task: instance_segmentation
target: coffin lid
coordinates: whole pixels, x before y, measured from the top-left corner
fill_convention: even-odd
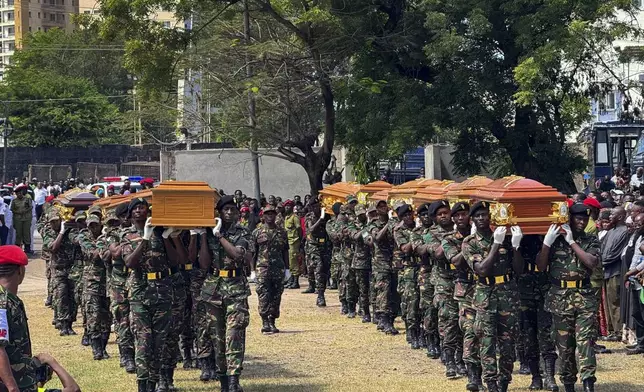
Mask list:
[[[518,176],[510,176],[496,180],[481,188],[480,188],[475,197],[481,200],[494,201],[539,201],[550,202],[565,201],[566,197],[554,188],[543,184],[537,181]]]
[[[444,180],[440,183],[418,190],[414,198],[414,205],[417,207],[425,203],[432,202],[440,200],[445,199],[447,192],[459,184],[451,180]]]
[[[319,192],[320,196],[320,200],[322,207],[325,207],[328,214],[332,214],[331,207],[337,202],[346,203],[346,197],[350,195],[357,195],[360,190],[360,185],[354,182],[339,182],[326,187]]]
[[[185,228],[196,227],[215,227],[216,205],[221,196],[217,190],[210,187],[207,182],[197,181],[165,181],[154,188],[132,195],[132,197],[145,197],[150,196],[152,200],[152,225],[156,226]]]
[[[66,207],[81,208],[88,208],[92,203],[98,199],[95,195],[89,192],[84,191],[78,188],[74,188],[58,196],[56,199],[59,203]]]
[[[431,186],[440,184],[442,180],[420,178],[422,179],[413,180],[391,188],[388,197],[388,203],[391,207],[397,202],[401,201],[412,206],[414,203],[414,198],[418,190]]]
[[[378,192],[391,189],[393,185],[387,182],[383,181],[377,181],[364,185],[360,185],[360,189],[357,194],[358,201],[362,204],[366,204],[370,196]]]
[[[390,191],[390,189],[385,189],[372,194],[368,197],[368,202],[372,203],[376,203],[379,201],[387,201]]]
[[[468,178],[462,182],[457,184],[449,189],[446,194],[445,197],[452,201],[465,200],[469,200],[476,199],[476,195],[479,189],[488,185],[494,181],[484,176],[474,176]]]

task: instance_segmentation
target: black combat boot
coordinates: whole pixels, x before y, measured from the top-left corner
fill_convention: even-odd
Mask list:
[[[368,323],[372,321],[371,315],[370,314],[369,307],[365,307],[364,306],[363,311],[362,323]]]
[[[354,303],[349,302],[348,305],[348,310],[347,317],[350,318],[355,318],[356,316],[356,304]]]
[[[488,381],[487,383],[486,381],[487,388],[487,392],[499,392],[499,388],[497,382],[495,381]]]
[[[413,327],[409,328],[408,333],[410,334],[411,344],[410,342],[412,350],[417,350],[421,348],[419,340],[419,332],[417,327]]]
[[[51,307],[52,305],[53,299],[51,294],[49,294],[46,299],[46,300],[44,304],[47,307]]]
[[[338,284],[336,280],[337,279],[330,279],[330,283],[329,288],[331,290],[337,290],[338,288]]]
[[[93,359],[96,360],[102,360],[103,358],[102,339],[98,338],[95,338],[91,340],[91,346],[93,354]]]
[[[468,374],[467,368],[463,360],[463,354],[462,345],[459,345],[455,352],[455,362],[458,376],[467,376]]]
[[[509,385],[509,381],[507,380],[501,380],[498,382],[499,388],[499,392],[507,392],[508,390]]]
[[[324,292],[319,292],[318,295],[316,302],[316,306],[321,307],[326,307],[326,303],[325,299]]]
[[[410,328],[408,322],[403,317],[403,319],[405,326],[405,336],[407,344],[409,344],[411,345],[412,340],[410,330],[409,332]]]
[[[128,351],[126,355],[125,365],[125,369],[127,373],[132,374],[136,373],[136,367],[134,359],[134,352],[128,349]]]
[[[521,350],[517,350],[517,356],[519,360],[520,364],[520,367],[518,373],[521,375],[527,375],[531,374],[528,362],[525,357],[525,353],[524,350],[520,349]]]
[[[454,352],[451,348],[447,348],[443,351],[445,358],[445,364],[446,370],[445,374],[447,378],[455,378],[457,375],[456,366],[454,356]]]
[[[427,356],[432,359],[436,359],[440,358],[441,354],[440,352],[440,348],[438,344],[438,340],[436,338],[435,334],[431,333],[428,336],[427,352]]]
[[[103,359],[109,359],[110,357],[106,349],[109,339],[109,337],[110,333],[108,332],[102,334],[102,343],[103,355]]]
[[[288,280],[284,283],[284,289],[290,289],[293,281],[293,276],[291,275]]]
[[[211,357],[207,357],[207,358],[200,359],[201,371],[200,378],[199,376],[200,381],[202,381],[206,382],[211,380],[215,378],[215,373],[214,368]]]
[[[158,384],[154,381],[149,381],[148,379],[147,386],[147,392],[156,392],[156,384]]]
[[[559,388],[556,382],[555,377],[555,365],[556,359],[550,357],[545,359],[544,358],[545,366],[545,389],[552,392],[558,392]]]
[[[159,380],[156,386],[156,388],[155,392],[169,392],[167,376],[167,370],[169,369],[160,369],[159,372]]]
[[[442,363],[444,364],[444,359],[442,355],[442,344],[440,336],[437,330],[436,329],[433,333],[433,334],[435,341],[437,356],[437,358],[440,358]]]
[[[478,386],[479,386],[479,390],[483,391],[485,389],[483,385],[482,376],[483,371],[482,366],[479,362],[478,364],[474,365],[473,368],[475,376],[475,381]]]
[[[176,387],[174,385],[174,374],[175,368],[171,368],[166,370],[166,374],[168,390],[170,392],[174,392],[176,391]]]
[[[89,338],[87,334],[85,333],[84,333],[81,340],[81,345],[84,346],[89,346],[90,344]]]
[[[289,289],[300,289],[299,280],[299,276],[293,276],[293,281]]]
[[[184,348],[183,353],[183,369],[186,370],[190,369],[195,368],[195,361],[192,354],[192,349],[190,348]]]
[[[531,383],[529,387],[530,390],[543,390],[543,380],[540,373],[539,359],[534,359],[529,361],[529,366],[530,374],[532,375],[532,379]]]
[[[391,315],[392,316],[385,316],[385,327],[384,331],[386,335],[390,335],[394,336],[399,334],[399,331],[395,328],[394,324],[395,316]]]
[[[271,329],[268,318],[266,317],[262,317],[262,324],[261,333],[270,333],[271,331]]]
[[[223,375],[219,376],[220,388],[221,386],[220,392],[229,392],[229,379],[227,375]]]
[[[278,328],[276,327],[275,322],[275,318],[269,316],[268,321],[269,319],[270,332],[273,333],[278,333],[280,332]]]
[[[423,328],[419,328],[419,335],[418,333],[419,339],[419,343],[421,348],[426,348],[427,346],[427,342],[426,335]]]
[[[590,379],[583,380],[583,392],[594,392],[594,385],[595,381],[594,378],[588,378]]]
[[[228,390],[230,392],[243,392],[243,390],[239,383],[239,376],[237,375],[228,376],[229,387]]]
[[[572,384],[564,384],[564,386],[565,392],[575,392],[575,390],[574,383]]]
[[[304,294],[310,294],[315,292],[316,286],[314,281],[309,279],[309,284],[307,289],[301,292]]]
[[[467,371],[468,381],[466,385],[466,390],[472,392],[477,392],[479,391],[479,387],[476,381],[475,376],[476,378],[475,371],[472,365],[468,363],[466,366]]]
[[[137,380],[137,385],[138,389],[137,392],[147,392],[147,380]]]
[[[348,305],[346,300],[342,300],[341,303],[341,315],[347,315],[348,313]]]

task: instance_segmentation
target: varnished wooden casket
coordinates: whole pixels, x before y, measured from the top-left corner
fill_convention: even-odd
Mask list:
[[[377,192],[369,196],[369,197],[366,204],[370,205],[372,204],[376,205],[379,201],[383,201],[387,202],[388,200],[389,193],[391,189],[390,187],[389,189],[385,189]]]
[[[319,192],[321,206],[325,208],[326,214],[333,214],[332,207],[336,202],[346,203],[346,197],[350,195],[357,195],[360,190],[360,185],[353,182],[339,182],[326,187]]]
[[[150,190],[152,197],[152,225],[166,227],[188,228],[201,227],[215,227],[215,208],[220,196],[216,189],[211,188],[206,182],[189,182],[167,181],[162,183],[157,187]],[[130,196],[134,197],[145,197],[145,191]]]
[[[376,181],[365,185],[361,185],[359,190],[356,196],[360,204],[367,204],[371,195],[383,191],[385,191],[390,189],[394,186],[384,181]]]
[[[391,208],[397,203],[402,202],[410,205],[414,205],[414,198],[419,190],[427,187],[441,184],[442,180],[420,178],[422,179],[413,180],[394,187],[390,190],[388,197],[388,203]]]
[[[468,178],[462,182],[459,183],[450,188],[446,193],[446,197],[450,202],[450,204],[454,204],[458,202],[468,202],[471,206],[476,200],[477,194],[480,189],[490,184],[493,180],[483,176],[474,176]]]
[[[511,176],[496,180],[481,188],[476,195],[477,199],[491,202],[490,211],[492,224],[496,226],[506,225],[508,226],[519,225],[524,234],[545,234],[552,223],[566,223],[568,219],[568,207],[565,196],[554,188],[520,176]]]
[[[53,204],[59,209],[62,218],[66,221],[72,220],[74,214],[78,211],[87,210],[98,198],[93,194],[89,192],[86,192],[78,188],[75,188],[67,191],[56,198]]]
[[[444,180],[439,183],[418,190],[414,198],[414,206],[418,207],[423,204],[427,203],[431,203],[435,201],[446,199],[446,195],[449,190],[458,185],[458,184],[451,180]]]

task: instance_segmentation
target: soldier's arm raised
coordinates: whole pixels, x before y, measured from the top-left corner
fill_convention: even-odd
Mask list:
[[[201,234],[200,248],[198,253],[199,257],[199,264],[201,269],[205,270],[209,270],[212,263],[212,257],[208,245],[207,239],[207,235],[205,232]]]
[[[198,254],[199,252],[197,246],[197,233],[194,234],[193,235],[191,231],[189,246],[188,244],[188,257],[189,263],[195,263],[197,260]]]
[[[524,259],[521,253],[518,249],[513,248],[512,261],[512,265],[513,269],[516,274],[520,274],[523,273],[524,267]]]
[[[64,238],[66,234],[66,230],[61,229],[56,238],[52,243],[50,249],[55,252],[56,251],[61,247]]]
[[[489,276],[494,264],[498,259],[499,254],[500,244],[493,243],[487,256],[480,262],[474,263],[473,268],[474,266],[474,272],[481,276],[485,277]]]
[[[172,240],[176,254],[178,263],[183,264],[187,264],[189,261],[189,255],[182,240],[181,236],[170,236],[171,241]]]

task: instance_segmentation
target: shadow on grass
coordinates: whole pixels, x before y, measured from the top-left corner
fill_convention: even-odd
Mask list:
[[[243,388],[245,392],[315,392],[319,392],[324,390],[322,386],[317,384],[306,384],[286,385],[282,384],[278,385],[272,384],[265,384],[259,383],[251,385],[245,384],[243,379],[241,379],[240,384]],[[186,392],[211,392],[219,390],[219,382],[210,382],[201,386],[185,388],[180,389]]]
[[[640,382],[639,384],[624,382],[602,382],[600,378],[595,385],[595,389],[604,392],[611,392],[634,391],[642,391],[644,388]],[[579,391],[580,385],[576,385]]]
[[[276,363],[279,361],[274,361],[270,358],[266,358],[257,356],[246,356],[244,366],[242,377],[248,379],[301,379],[311,377],[307,374],[298,372],[285,368],[283,363]]]

